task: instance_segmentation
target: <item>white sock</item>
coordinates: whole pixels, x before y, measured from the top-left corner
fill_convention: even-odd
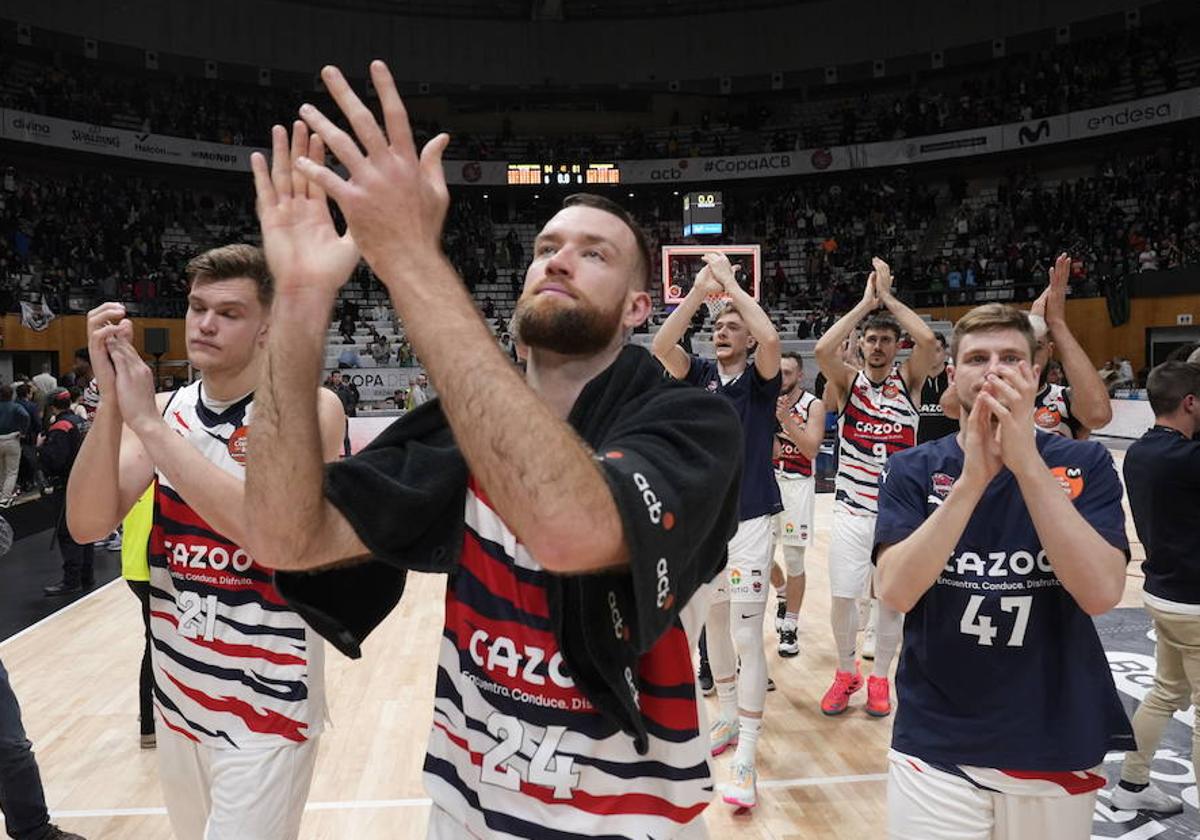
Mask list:
[[[786,612],[785,615],[785,621],[790,621],[794,623],[798,624],[798,612]]]
[[[887,677],[892,661],[900,646],[902,638],[903,614],[889,608],[883,604],[879,602],[876,627],[876,647],[873,671],[874,676]]]
[[[738,717],[737,710],[737,680],[727,682],[717,682],[715,686],[718,700],[720,718],[732,723],[737,721]]]
[[[762,727],[763,719],[748,717],[743,715],[738,717],[739,727],[739,739],[733,759],[734,763],[747,765],[751,767],[755,766],[757,743]]]
[[[838,671],[853,672],[855,668],[855,647],[858,623],[858,609],[855,599],[837,597],[833,597],[831,605],[831,618],[838,661]]]

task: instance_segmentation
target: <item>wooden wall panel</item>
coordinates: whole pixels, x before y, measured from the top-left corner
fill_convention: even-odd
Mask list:
[[[3,316],[1,352],[10,351],[57,351],[59,355],[59,372],[66,372],[71,368],[73,355],[76,349],[86,346],[86,317],[81,315],[71,315],[55,318],[45,331],[36,332],[23,326],[18,315],[8,314]],[[138,318],[134,320],[135,334],[135,343],[139,350],[144,346],[144,330],[148,327],[167,328],[169,337],[169,352],[163,356],[163,361],[186,359],[186,341],[184,321],[180,319],[151,318],[147,319]]]
[[[1090,298],[1067,301],[1067,320],[1071,330],[1097,367],[1105,360],[1119,354],[1129,358],[1135,371],[1145,364],[1145,333],[1148,328],[1177,326],[1176,317],[1181,314],[1191,314],[1195,322],[1200,323],[1200,295],[1181,295],[1172,297],[1136,298],[1131,300],[1129,322],[1119,327],[1112,327],[1105,300],[1101,298]],[[954,321],[972,307],[966,306],[953,306],[941,308],[919,309],[935,319]]]

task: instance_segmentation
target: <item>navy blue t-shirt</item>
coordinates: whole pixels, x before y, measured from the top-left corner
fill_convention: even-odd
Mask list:
[[[1011,770],[1072,771],[1099,766],[1108,750],[1134,749],[1132,730],[1121,704],[1094,623],[1059,582],[1045,554],[1013,474],[1004,468],[987,488],[941,575],[905,617],[903,647],[896,679],[898,706],[893,732],[893,749],[928,761]],[[907,538],[937,509],[962,471],[964,455],[953,435],[892,455],[884,470],[874,548]],[[1128,554],[1121,485],[1109,453],[1101,444],[1037,432],[1037,449],[1080,513],[1104,539]]]
[[[762,378],[753,362],[737,377],[725,385],[721,384],[717,362],[692,355],[685,381],[722,395],[731,401],[741,421],[744,435],[744,469],[741,487],[739,522],[779,512],[783,507],[773,468],[772,453],[776,419],[776,406],[782,383],[781,372],[769,380]]]
[[[1200,530],[1196,526],[1195,518],[1200,509],[1200,443],[1189,439],[1174,429],[1156,425],[1129,447],[1124,460],[1124,474],[1133,520],[1147,556],[1141,568],[1145,576],[1144,589],[1150,594],[1176,603],[1200,604]]]

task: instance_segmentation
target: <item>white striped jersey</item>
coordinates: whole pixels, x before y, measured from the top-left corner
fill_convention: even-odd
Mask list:
[[[325,715],[322,639],[288,606],[273,584],[270,570],[258,566],[246,552],[216,531],[187,504],[161,472],[156,474],[153,524],[149,544],[151,628],[158,714],[168,728],[196,742],[215,748],[268,748],[303,742],[319,734]],[[252,413],[252,394],[228,405],[202,399],[199,381],[174,392],[164,410],[166,423],[225,472],[243,479],[247,429]]]
[[[1091,770],[1063,771],[1032,771],[1008,770],[929,761],[892,749],[888,753],[889,761],[907,765],[916,771],[963,781],[978,789],[998,793],[1022,796],[1054,798],[1090,793],[1104,787],[1107,783],[1104,773]]]
[[[1077,438],[1079,431],[1083,429],[1082,424],[1073,415],[1071,411],[1070,393],[1067,387],[1046,382],[1035,396],[1034,413],[1035,425],[1041,430],[1072,439]]]
[[[853,515],[876,515],[880,475],[887,459],[892,453],[915,446],[919,419],[919,413],[909,394],[897,364],[879,385],[871,382],[863,371],[857,373],[838,422],[838,463],[835,484],[835,503],[838,508]]]
[[[435,804],[462,821],[469,836],[561,840],[587,837],[666,838],[697,817],[713,797],[707,731],[692,674],[691,653],[708,601],[702,590],[681,613],[678,621],[640,660],[637,673],[626,672],[626,678],[636,684],[637,702],[649,729],[649,752],[639,756],[632,738],[592,706],[567,672],[551,626],[546,574],[516,539],[473,480],[468,483],[464,541],[460,565],[447,581],[444,633],[440,646],[433,721],[424,770],[425,785]]]
[[[780,446],[779,457],[774,460],[775,469],[785,473],[807,477],[813,476],[813,466],[811,460],[803,454],[782,428],[775,433]],[[805,425],[809,420],[809,412],[812,404],[816,399],[815,395],[803,390],[801,395],[790,411],[801,425]],[[813,422],[825,423],[825,417],[813,418]]]

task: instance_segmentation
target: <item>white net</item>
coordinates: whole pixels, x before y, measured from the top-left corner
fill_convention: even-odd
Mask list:
[[[704,299],[704,304],[708,311],[710,319],[714,321],[724,310],[728,305],[731,299],[725,295],[710,295]]]

